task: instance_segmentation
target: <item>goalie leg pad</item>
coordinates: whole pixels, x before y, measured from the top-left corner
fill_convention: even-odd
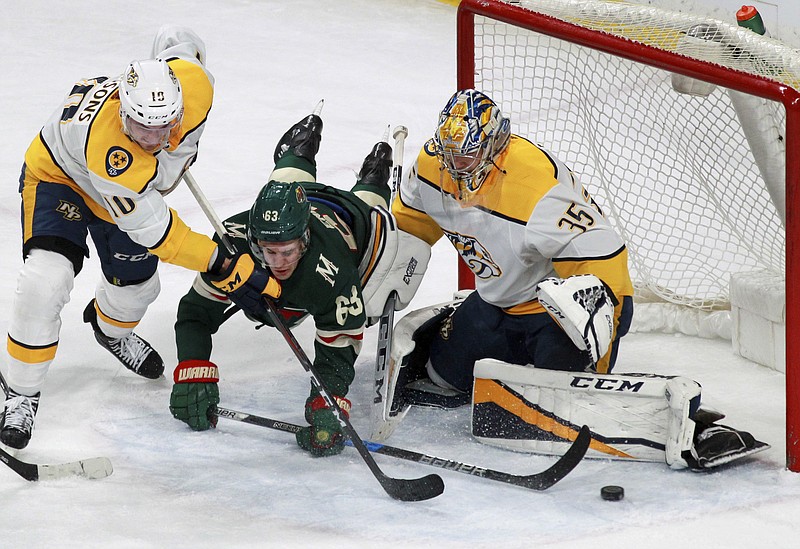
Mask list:
[[[410,408],[410,404],[402,395],[404,388],[409,384],[426,378],[426,366],[429,354],[429,341],[443,320],[449,316],[463,299],[459,298],[453,301],[432,306],[409,313],[394,326],[388,366],[383,370],[383,379],[376,379],[376,390],[371,417],[371,441],[382,441],[389,437]]]
[[[625,374],[605,375],[590,373],[564,372],[514,365],[491,359],[476,362],[472,409],[472,434],[481,442],[513,450],[558,455],[562,455],[573,441],[582,425],[587,424],[592,431],[592,442],[587,456],[622,460],[667,462],[667,448],[686,449],[684,433],[693,429],[694,423],[688,418],[689,404],[699,393],[699,385],[688,379],[642,374]],[[681,420],[675,419],[676,413],[670,406],[671,402],[685,414]],[[668,383],[672,394],[671,401],[667,399]]]
[[[397,293],[395,310],[403,310],[415,295],[425,273],[431,254],[431,247],[425,242],[397,228],[394,218],[385,208],[378,206],[371,209],[372,236],[370,240],[369,249],[365,254],[359,267],[362,284],[362,294],[364,299],[367,317],[374,320],[380,317],[387,299],[392,291]]]
[[[699,384],[686,378],[676,377],[666,381],[665,393],[669,406],[669,425],[667,441],[665,449],[665,461],[672,469],[682,469],[687,467],[688,463],[683,456],[685,452],[690,451],[692,447],[696,424],[691,418],[699,407],[701,391]]]

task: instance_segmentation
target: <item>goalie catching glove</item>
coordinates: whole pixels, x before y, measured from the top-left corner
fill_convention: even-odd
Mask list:
[[[273,278],[263,269],[255,264],[251,256],[247,254],[240,254],[231,258],[227,268],[223,268],[217,273],[208,275],[212,285],[227,294],[229,299],[247,314],[254,318],[265,318],[267,314],[263,299],[268,298],[276,300],[281,296],[281,286],[277,279]]]
[[[541,281],[538,286],[538,297],[540,302],[578,348],[589,353],[594,365],[606,354],[614,335],[614,307],[617,303],[612,291],[595,275],[577,275],[566,279],[550,278]]]
[[[296,440],[299,446],[316,457],[322,457],[336,455],[343,451],[345,439],[339,421],[334,412],[327,404],[322,396],[312,396],[307,399],[305,407],[305,417],[311,427],[305,427],[296,433]],[[335,396],[334,397],[344,417],[349,418],[349,411],[352,403],[346,398]]]
[[[219,402],[218,377],[218,370],[216,365],[209,361],[203,360],[184,360],[179,363],[174,372],[174,384],[171,392],[169,409],[174,417],[186,423],[195,431],[202,431],[216,425],[216,416],[211,412]]]

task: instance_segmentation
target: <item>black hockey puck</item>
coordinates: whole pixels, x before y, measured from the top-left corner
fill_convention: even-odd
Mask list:
[[[621,501],[624,497],[624,488],[620,486],[613,485],[604,486],[601,490],[601,499],[608,501]]]

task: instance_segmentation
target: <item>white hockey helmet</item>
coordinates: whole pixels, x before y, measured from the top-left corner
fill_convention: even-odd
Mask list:
[[[183,114],[183,100],[180,82],[164,59],[149,59],[131,62],[126,69],[119,86],[120,104],[120,113],[124,132],[146,150],[156,152],[168,144],[171,133],[179,129]]]

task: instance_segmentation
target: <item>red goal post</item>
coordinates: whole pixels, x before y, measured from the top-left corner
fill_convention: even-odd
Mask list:
[[[791,336],[800,329],[800,296],[793,280],[800,271],[798,201],[800,170],[800,61],[798,51],[734,25],[645,6],[590,0],[461,0],[457,15],[457,88],[478,88],[491,96],[512,120],[512,131],[539,142],[568,164],[599,201],[628,244],[636,292],[656,294],[659,299],[707,311],[726,309],[729,274],[756,268],[785,275],[786,379],[786,463],[789,470],[800,473],[800,337]],[[741,119],[748,112],[758,112],[757,120],[774,120],[774,127],[756,129],[773,136],[763,145],[753,141],[750,123]],[[464,262],[459,260],[459,288],[474,288],[474,278]],[[654,234],[669,224],[665,219],[680,223],[659,235]],[[771,167],[786,164],[778,173],[768,173]],[[643,210],[653,204],[662,210]],[[656,137],[643,134],[646,126]]]

